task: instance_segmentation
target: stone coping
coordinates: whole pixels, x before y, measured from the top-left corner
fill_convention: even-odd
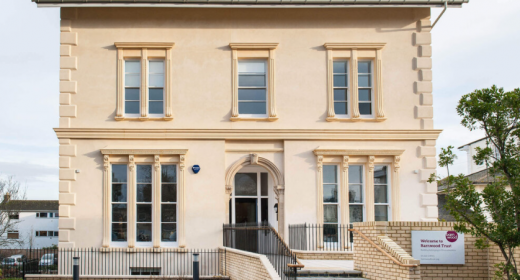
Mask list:
[[[182,275],[184,276],[178,275],[157,275],[153,276],[147,275],[149,276],[133,275],[80,275],[80,279],[129,279],[166,279],[164,278],[173,279],[193,279],[193,276],[189,275],[188,276]],[[71,279],[73,275],[39,274],[28,274],[24,276],[27,278],[56,278]],[[230,279],[230,277],[226,276],[200,276],[199,279]]]
[[[219,249],[224,250],[227,252],[225,253],[229,252],[246,256],[259,259],[269,275],[272,280],[281,280],[281,279],[277,272],[265,255],[244,251],[227,247],[219,247]],[[226,263],[227,261],[227,255],[226,257]]]
[[[404,264],[415,264],[419,265],[420,261],[415,259],[411,256],[395,242],[393,240],[386,236],[378,236],[377,239],[381,246],[385,249],[394,257]]]
[[[354,228],[355,227],[374,226],[411,226],[432,227],[452,227],[457,223],[453,222],[428,222],[422,221],[418,222],[410,221],[371,221],[369,222],[361,222],[353,223]]]
[[[296,254],[339,254],[352,255],[355,253],[352,251],[312,251],[300,250],[296,250],[292,249],[291,251]]]

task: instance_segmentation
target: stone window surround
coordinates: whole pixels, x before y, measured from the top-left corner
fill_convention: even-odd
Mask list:
[[[382,82],[382,50],[387,43],[325,43],[324,46],[327,51],[327,87],[328,107],[326,120],[330,122],[339,121],[345,122],[360,121],[371,122],[375,121],[378,122],[386,120],[384,112]],[[335,113],[334,109],[333,72],[333,65],[334,59],[347,59],[349,64],[349,97],[350,97],[348,118],[338,118]],[[374,111],[371,118],[367,118],[360,115],[359,110],[358,82],[357,78],[358,68],[357,70],[358,59],[367,60],[372,61],[373,69],[373,82]]]
[[[115,148],[105,148],[100,151],[103,156],[104,165],[103,216],[103,238],[102,247],[107,248],[111,247],[111,219],[110,215],[111,211],[111,168],[112,164],[128,164],[129,170],[128,179],[128,221],[134,221],[136,213],[135,192],[136,185],[135,178],[136,172],[135,165],[141,163],[147,163],[154,166],[153,175],[154,202],[160,201],[160,191],[161,186],[156,182],[160,182],[161,164],[178,164],[177,185],[177,207],[178,211],[177,232],[177,243],[179,248],[186,248],[185,239],[185,164],[187,149],[137,149]],[[160,248],[161,244],[160,229],[161,223],[157,221],[153,221],[152,230],[153,239],[152,237],[153,248]],[[129,222],[127,230],[128,234],[127,242],[129,248],[136,248],[135,230],[136,224]],[[159,217],[161,203],[154,203],[152,210],[154,217]]]
[[[118,121],[127,120],[137,120],[141,121],[154,120],[158,120],[169,121],[173,120],[172,97],[172,62],[172,56],[171,51],[175,43],[161,42],[142,42],[138,43],[126,42],[115,42],[115,46],[117,50],[117,107],[115,119]],[[148,59],[164,59],[165,66],[164,97],[164,117],[149,117],[148,108],[148,77],[149,73],[148,68]],[[124,71],[125,59],[140,59],[141,63],[140,111],[140,117],[125,117],[125,98]]]
[[[375,221],[374,198],[374,165],[388,165],[393,172],[390,177],[392,182],[390,184],[391,188],[390,195],[391,214],[389,218],[394,221],[400,221],[400,189],[399,180],[400,158],[405,149],[391,148],[382,149],[364,148],[350,149],[319,147],[313,151],[317,158],[317,224],[323,224],[323,164],[337,164],[340,169],[340,178],[339,182],[340,196],[340,224],[349,225],[349,208],[348,185],[348,172],[349,164],[363,165],[366,173],[365,190],[365,202],[366,212],[365,221]]]
[[[275,62],[274,51],[277,47],[279,43],[230,43],[229,45],[232,50],[232,102],[231,121],[276,121],[278,118],[276,111],[275,94]],[[238,104],[238,59],[254,59],[267,59],[267,84],[267,117],[258,118],[252,117],[244,117],[239,115]]]

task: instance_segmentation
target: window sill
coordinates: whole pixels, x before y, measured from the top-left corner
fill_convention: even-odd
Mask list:
[[[261,118],[253,117],[242,117],[238,116],[240,117],[231,117],[230,120],[234,122],[237,121],[265,121],[272,122],[278,120],[278,117],[259,117]]]
[[[171,121],[175,118],[171,117],[117,117],[116,115],[115,120],[118,121]]]
[[[328,117],[327,116],[326,121],[331,122],[381,122],[386,120],[386,118],[342,118],[332,117]]]

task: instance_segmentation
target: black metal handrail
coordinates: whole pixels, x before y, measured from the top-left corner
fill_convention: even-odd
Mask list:
[[[351,225],[312,224],[297,224],[293,225],[289,225],[289,242],[290,248],[294,250],[311,251],[352,251],[353,239],[352,232],[348,232]]]
[[[72,275],[73,257],[79,257],[80,275],[104,275],[108,276],[153,275],[188,277],[193,274],[193,253],[199,253],[199,261],[200,275],[220,277],[226,275],[225,256],[226,252],[216,249],[192,249],[188,250],[171,248],[163,248],[159,250],[152,248],[138,248],[134,249],[122,248],[53,248],[49,249],[34,249],[0,250],[0,278],[23,278],[27,274],[47,274]],[[11,260],[13,255],[20,256],[19,259]]]
[[[300,266],[295,255],[288,246],[278,234],[274,228],[267,223],[246,223],[242,224],[227,224],[223,225],[223,246],[246,251],[265,255],[269,260],[277,272],[281,279],[296,279],[296,269]]]

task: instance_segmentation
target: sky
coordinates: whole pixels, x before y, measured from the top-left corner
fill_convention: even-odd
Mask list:
[[[58,199],[58,141],[52,128],[58,127],[59,93],[59,8],[38,8],[29,0],[3,0],[0,12],[0,109],[3,114],[0,118],[0,177],[12,176],[27,188],[28,199]],[[484,135],[481,131],[469,131],[460,125],[460,120],[455,109],[461,96],[477,89],[486,88],[495,84],[508,90],[520,87],[519,64],[520,28],[520,0],[471,0],[462,8],[450,8],[443,16],[433,30],[433,54],[434,116],[435,128],[444,130],[437,142],[437,149],[451,145],[457,147],[480,138]],[[467,173],[466,153],[456,150],[457,159],[449,173]],[[432,23],[442,10],[432,9]],[[437,169],[441,176],[446,174],[446,169]]]

